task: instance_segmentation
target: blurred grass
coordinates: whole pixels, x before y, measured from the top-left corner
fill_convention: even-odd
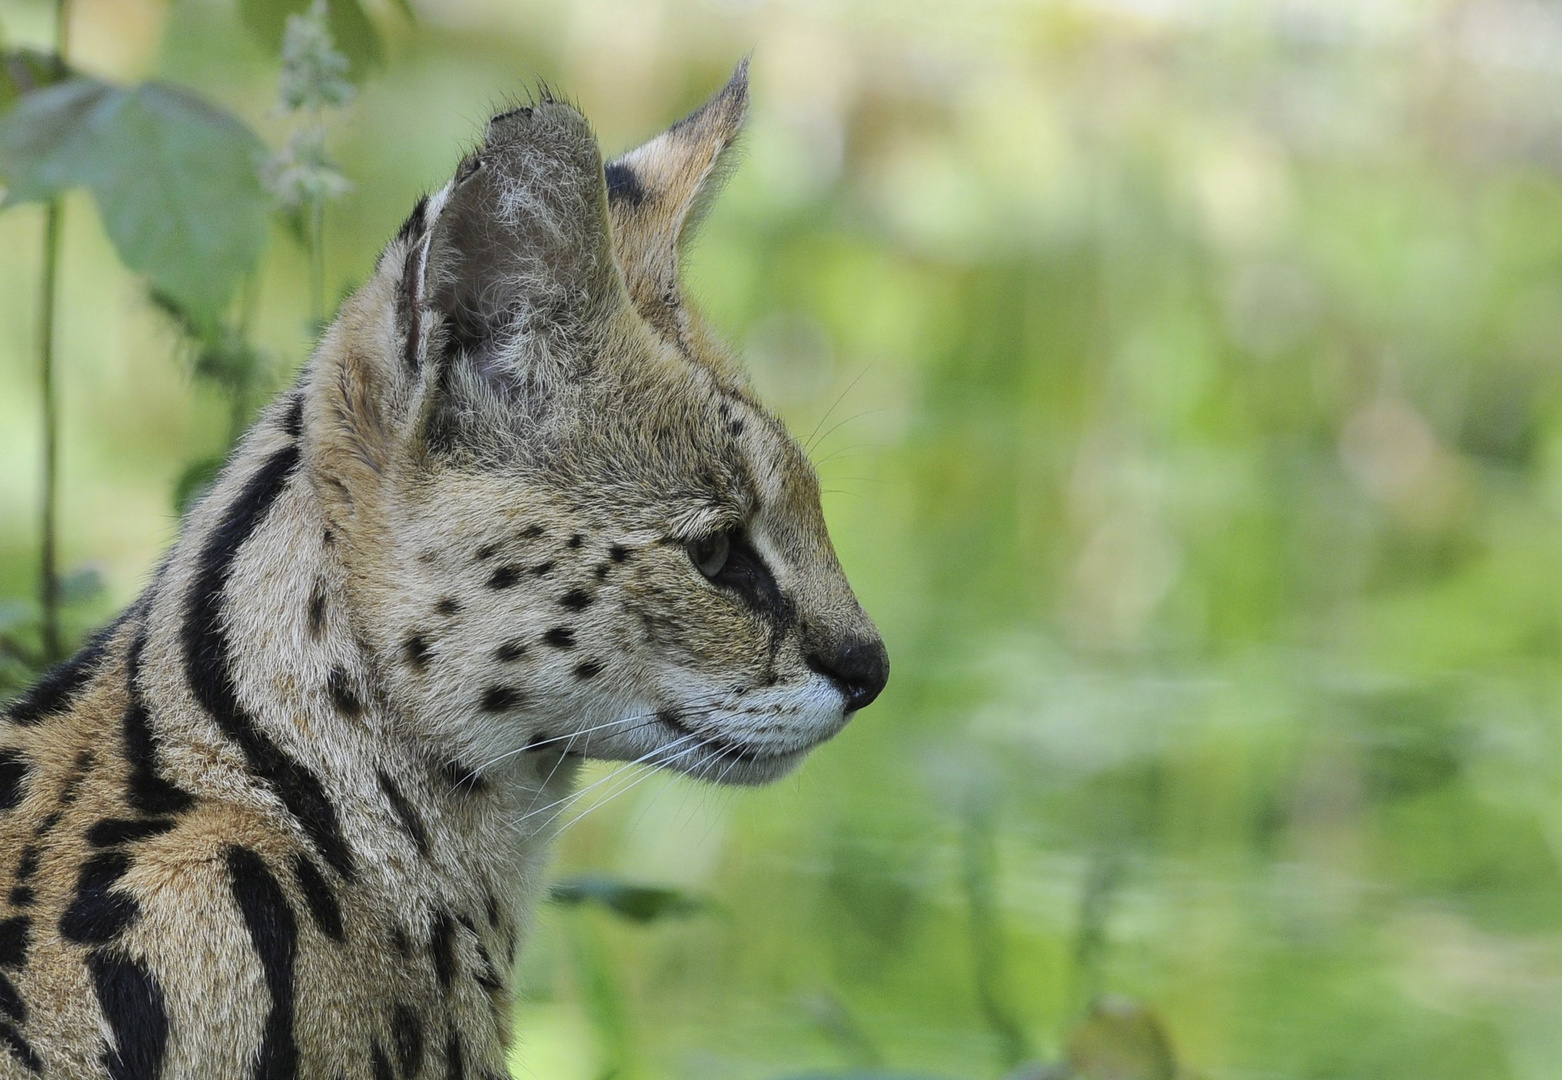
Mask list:
[[[690,257],[694,292],[745,351],[757,386],[813,445],[841,558],[889,641],[895,673],[885,697],[792,779],[765,791],[722,792],[654,776],[568,828],[559,870],[608,873],[713,895],[719,911],[636,926],[594,910],[546,910],[526,957],[516,1076],[595,1077],[610,1057],[634,1076],[760,1078],[856,1064],[959,1077],[1000,1077],[1008,1055],[982,1010],[970,932],[970,807],[981,811],[1005,1010],[1037,1055],[1061,1060],[1096,994],[1139,1000],[1159,1017],[1190,1077],[1544,1080],[1562,1060],[1562,702],[1558,516],[1562,509],[1562,15],[1521,0],[1214,4],[1180,0],[806,5],[768,0],[548,3],[423,3],[417,28],[383,11],[387,55],[332,143],[356,189],[327,219],[332,291],[357,282],[421,189],[440,182],[490,106],[543,76],[581,102],[610,153],[648,136],[700,100],[752,46],[755,112],[744,160]],[[99,564],[114,604],[133,596],[174,528],[170,491],[185,465],[222,447],[224,402],[192,391],[169,331],[117,264],[87,201],[70,201],[61,324],[66,565]],[[88,71],[179,79],[234,108],[276,143],[269,64],[220,0],[80,0],[74,49]],[[0,514],[0,594],[31,591],[37,435],[31,353],[39,214],[0,214]],[[262,272],[256,331],[281,383],[307,353],[303,254],[278,230]],[[47,5],[6,0],[0,20],[12,42],[45,41]]]

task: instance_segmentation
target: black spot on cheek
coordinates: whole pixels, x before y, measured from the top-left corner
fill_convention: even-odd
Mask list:
[[[575,666],[573,672],[576,678],[582,680],[589,680],[600,674],[604,666],[601,662],[594,660],[587,660]]]
[[[516,583],[520,576],[520,569],[513,565],[507,564],[496,569],[487,581],[487,585],[490,589],[499,590],[508,589]]]
[[[534,576],[542,577],[546,575],[554,569],[555,563],[550,560],[537,564],[531,571]]]
[[[581,533],[574,533],[567,543],[568,548],[572,550],[579,549],[585,542],[585,535]]]
[[[436,976],[442,988],[448,991],[452,983],[454,972],[454,922],[448,912],[440,911],[435,914],[430,927],[430,951],[434,964]]]
[[[575,631],[568,627],[557,627],[546,632],[543,636],[543,641],[550,646],[563,649],[573,648],[575,641]]]
[[[34,890],[31,886],[23,885],[18,885],[12,889],[9,895],[9,903],[16,908],[25,908],[31,906],[37,897]]]
[[[408,663],[419,670],[424,670],[428,665],[431,651],[429,643],[424,635],[416,634],[408,638],[403,647],[403,653]]]
[[[632,554],[631,549],[623,545],[615,544],[609,548],[609,555],[612,561],[616,563],[624,563],[629,559]]]
[[[340,667],[333,667],[328,674],[328,692],[337,711],[345,716],[356,717],[362,712],[362,704],[350,685],[350,680],[345,670]]]
[[[308,609],[307,622],[308,635],[314,640],[319,640],[323,629],[324,611],[326,601],[323,586],[317,583],[311,596]]]
[[[377,1041],[371,1043],[371,1075],[374,1080],[397,1080],[390,1063]]]
[[[577,588],[571,590],[559,599],[560,606],[573,611],[582,611],[593,602],[594,598],[591,594],[582,589]]]
[[[439,615],[446,616],[452,616],[459,613],[462,609],[460,602],[455,599],[450,597],[440,599],[435,609]]]
[[[32,918],[26,915],[18,915],[0,922],[0,968],[18,969],[25,964],[31,940]]]
[[[523,538],[530,539],[540,538],[544,533],[543,527],[539,525],[532,525],[523,530],[520,534]]]
[[[730,422],[728,426],[730,434],[734,436],[739,436],[744,432],[745,428],[744,420],[739,419],[735,419]]]
[[[419,854],[426,857],[429,851],[429,840],[425,825],[410,802],[390,777],[383,771],[379,771],[377,778],[382,791],[391,805],[401,824],[412,840]]]
[[[500,645],[494,652],[494,659],[501,662],[512,662],[523,657],[527,651],[524,643],[517,638]]]
[[[593,568],[593,577],[599,582],[604,581],[610,572],[610,565],[607,563],[602,563]]]
[[[424,1045],[423,1025],[418,1013],[408,1004],[399,1001],[393,1009],[393,1023],[396,1051],[402,1077],[410,1078],[416,1075],[422,1064]]]
[[[499,551],[499,545],[496,543],[486,543],[478,548],[475,554],[475,558],[479,561],[483,561],[493,557]]]
[[[0,810],[9,810],[18,805],[23,797],[23,783],[30,769],[28,762],[19,751],[12,749],[0,750]]]
[[[495,685],[487,688],[483,693],[480,703],[483,710],[492,713],[502,712],[515,708],[522,700],[522,693],[515,688],[501,685]]]

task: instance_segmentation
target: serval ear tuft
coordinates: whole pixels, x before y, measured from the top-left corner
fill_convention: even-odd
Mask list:
[[[742,129],[748,98],[748,57],[742,59],[726,86],[701,108],[650,141],[607,164],[606,173],[614,245],[630,294],[642,316],[670,340],[681,341],[687,329],[679,276],[679,248],[718,188],[731,147]]]

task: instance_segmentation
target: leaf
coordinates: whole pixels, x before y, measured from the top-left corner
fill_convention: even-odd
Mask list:
[[[1169,1039],[1157,1014],[1140,1003],[1125,998],[1105,997],[1094,1003],[1086,1017],[1075,1027],[1068,1040],[1068,1063],[1083,1080],[1176,1080],[1178,1068]]]
[[[36,624],[39,618],[39,612],[36,602],[18,599],[7,599],[0,602],[0,633],[28,628]]]
[[[153,81],[128,90],[90,78],[78,77],[27,95],[0,121],[0,172],[10,184],[5,203],[45,200],[79,184],[92,189],[108,233],[126,267],[141,273],[201,321],[214,322],[238,283],[259,258],[267,236],[268,200],[259,181],[265,146],[239,119],[178,88]]]
[[[196,503],[210,490],[218,475],[224,462],[222,458],[206,458],[188,465],[176,483],[173,495],[173,500],[176,513],[183,518],[192,506]]]
[[[70,73],[56,54],[30,49],[0,51],[0,112],[3,112],[24,95],[63,80]]]
[[[348,77],[356,81],[362,79],[370,70],[383,65],[383,50],[380,35],[358,0],[327,0],[328,23],[335,49],[347,57],[350,63]],[[252,34],[269,54],[280,55],[288,14],[304,14],[312,0],[239,0],[240,17]],[[412,17],[410,10],[403,4],[403,9]]]
[[[396,6],[409,22],[416,24],[418,21],[418,16],[410,0],[393,0]]]
[[[104,590],[104,581],[100,570],[93,566],[82,566],[73,570],[59,579],[58,584],[59,601],[63,604],[76,604],[89,602],[100,596]]]
[[[710,906],[708,900],[672,888],[629,884],[601,875],[584,875],[555,884],[549,896],[553,902],[567,906],[595,903],[632,922],[645,923],[661,918],[689,916],[705,910]]]

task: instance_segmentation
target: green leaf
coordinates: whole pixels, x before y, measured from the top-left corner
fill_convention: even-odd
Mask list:
[[[173,498],[176,513],[182,518],[186,515],[190,508],[210,490],[218,475],[224,462],[222,458],[206,458],[188,465],[176,483]]]
[[[18,599],[0,600],[0,633],[29,628],[39,621],[39,611],[36,602]]]
[[[0,51],[0,112],[4,112],[24,95],[63,80],[69,74],[68,70],[55,54],[31,49]]]
[[[259,179],[265,146],[239,119],[178,88],[153,81],[130,89],[79,76],[25,96],[0,122],[0,173],[9,185],[5,203],[45,200],[79,184],[92,189],[108,233],[124,263],[203,321],[215,321],[239,281],[255,265],[266,241],[269,202]]]
[[[100,570],[92,566],[83,566],[75,569],[60,578],[58,582],[58,593],[61,604],[74,604],[90,602],[102,595],[105,586]]]
[[[410,0],[394,0],[395,5],[408,20],[415,24],[418,22],[418,16]]]
[[[710,903],[702,898],[673,888],[629,884],[601,875],[584,875],[555,884],[549,896],[553,902],[568,906],[595,903],[632,922],[645,923],[661,918],[689,916],[708,909]]]
[[[383,49],[379,33],[358,0],[327,0],[328,24],[336,50],[346,56],[351,64],[347,76],[355,81],[363,79],[369,70],[383,65]],[[280,54],[288,14],[302,14],[309,9],[311,0],[238,0],[242,21],[266,51],[275,55]]]

